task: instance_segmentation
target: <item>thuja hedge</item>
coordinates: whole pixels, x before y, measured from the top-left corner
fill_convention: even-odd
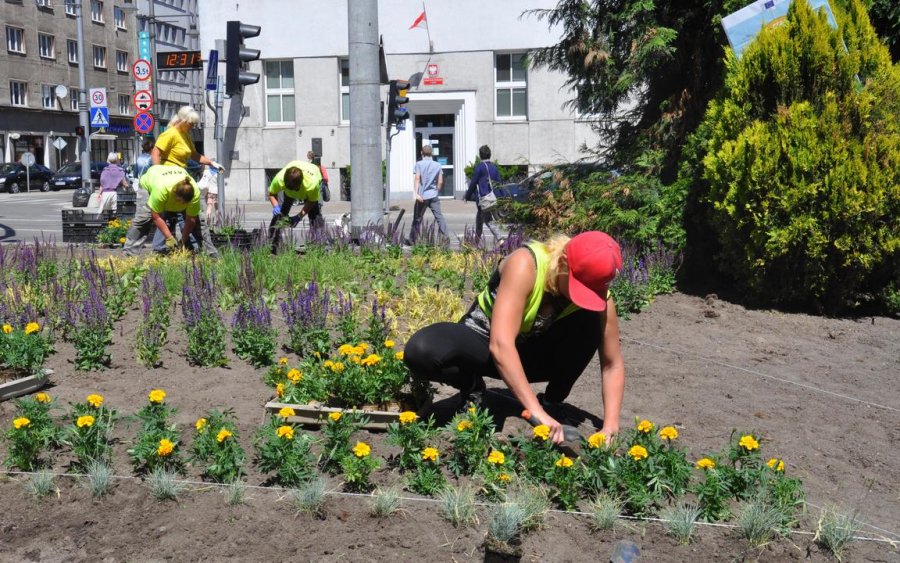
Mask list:
[[[793,2],[784,25],[763,32],[738,60],[728,51],[726,81],[720,97],[712,102],[697,134],[702,140],[700,173],[705,184],[702,198],[709,206],[710,226],[718,242],[717,265],[741,290],[763,302],[835,312],[847,308],[872,294],[890,301],[898,289],[891,282],[900,277],[900,71],[872,29],[862,2],[854,0],[847,11],[836,10],[838,29],[831,28],[823,13],[814,13],[805,2]]]

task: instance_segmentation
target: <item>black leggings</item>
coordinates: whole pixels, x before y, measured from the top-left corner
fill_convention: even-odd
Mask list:
[[[489,339],[461,323],[441,322],[423,328],[412,336],[405,347],[404,359],[416,379],[439,382],[455,387],[465,393],[482,387],[484,377],[499,379],[499,374],[489,351]],[[544,395],[548,401],[561,402],[569,395],[574,384],[599,348],[601,333],[599,313],[583,310],[579,310],[556,322],[543,333],[517,342],[517,347],[528,382],[549,382]]]
[[[276,227],[279,221],[289,217],[290,211],[295,201],[291,196],[283,195],[281,206],[281,213],[272,217],[269,228],[269,238],[271,242],[271,248],[274,254],[277,250],[282,236],[281,229]],[[322,224],[321,202],[312,207],[308,215],[311,229]],[[299,202],[303,207],[306,202]]]

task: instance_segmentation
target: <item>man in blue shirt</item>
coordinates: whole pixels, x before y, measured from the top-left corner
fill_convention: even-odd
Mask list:
[[[430,208],[438,225],[439,231],[443,239],[449,239],[447,226],[441,211],[440,200],[438,196],[443,184],[442,166],[432,159],[432,146],[427,144],[422,147],[422,159],[415,164],[414,171],[414,194],[415,200],[413,220],[409,238],[413,244],[418,236],[426,207]]]

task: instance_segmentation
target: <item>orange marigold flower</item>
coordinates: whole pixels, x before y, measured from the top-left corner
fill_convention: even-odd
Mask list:
[[[648,457],[648,453],[646,449],[642,446],[638,445],[633,445],[628,451],[628,455],[632,457],[635,461],[639,461]]]
[[[659,435],[662,439],[671,441],[678,438],[678,433],[677,429],[673,426],[667,426],[660,429]]]
[[[174,443],[168,439],[160,439],[157,450],[157,454],[161,457],[165,457],[169,455],[173,452],[174,448]]]

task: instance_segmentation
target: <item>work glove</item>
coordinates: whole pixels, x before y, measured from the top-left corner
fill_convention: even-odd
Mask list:
[[[217,169],[220,173],[224,173],[225,171],[224,167],[219,163],[215,161],[211,161],[210,166],[211,166]]]
[[[178,246],[178,241],[174,238],[176,237],[170,237],[165,240],[165,246],[168,252],[169,251],[174,251]]]
[[[275,205],[272,209],[272,213],[273,217],[281,214],[281,206],[279,205]]]

